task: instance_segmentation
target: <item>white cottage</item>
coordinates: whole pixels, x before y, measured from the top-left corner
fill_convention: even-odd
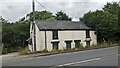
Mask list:
[[[50,20],[36,20],[35,23],[35,29],[34,26],[31,22],[30,29],[30,38],[26,41],[30,42],[28,44],[30,52],[31,51],[41,51],[46,49],[46,50],[50,51],[54,49],[58,49],[60,50],[70,48],[74,48],[78,46],[78,44],[88,45],[97,44],[97,41],[95,31],[88,27],[80,21],[79,22],[71,21],[66,21]]]

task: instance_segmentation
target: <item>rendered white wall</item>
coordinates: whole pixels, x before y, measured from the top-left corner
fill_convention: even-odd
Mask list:
[[[96,31],[90,31],[91,42],[90,43],[91,45],[96,44],[97,44],[97,38],[95,32]]]
[[[65,41],[68,40],[72,40],[71,47],[71,48],[75,48],[75,45],[74,40],[81,40],[81,43],[84,42],[86,36],[85,35],[85,31],[58,31],[59,36],[58,34],[60,42],[60,49],[61,49],[65,48],[66,50],[66,45]]]
[[[47,50],[50,51],[52,50],[52,46],[51,42],[54,41],[59,41],[59,48],[60,50],[65,49],[66,49],[66,45],[65,41],[68,40],[72,40],[71,47],[71,48],[75,48],[75,45],[74,40],[81,40],[81,43],[85,45],[86,34],[87,33],[83,30],[79,31],[58,31],[58,35],[59,39],[57,40],[52,40],[52,31],[46,31],[46,38],[47,46]],[[37,41],[36,40],[37,44],[36,43],[37,46],[37,51],[40,51],[45,49],[45,31],[40,31],[37,29],[38,30],[37,33],[36,39]],[[96,37],[97,36],[93,33],[96,31],[90,31],[90,36],[92,40],[91,41],[91,46],[93,44],[97,44]]]

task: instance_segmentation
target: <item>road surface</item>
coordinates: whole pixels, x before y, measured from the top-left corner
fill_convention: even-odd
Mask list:
[[[119,57],[118,51],[118,47],[111,47],[107,48],[98,49],[83,51],[68,53],[59,54],[47,56],[35,57],[33,57],[25,59],[19,59],[8,61],[3,61],[3,66],[48,66],[55,67],[70,66],[118,66],[118,55]]]

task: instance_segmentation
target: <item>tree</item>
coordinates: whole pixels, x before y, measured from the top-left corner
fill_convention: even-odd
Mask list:
[[[25,47],[25,43],[24,45],[26,39],[30,38],[29,37],[29,24],[30,26],[29,22],[24,21],[20,21],[22,22],[16,23],[14,24],[13,27],[14,28],[13,31],[15,35],[16,39],[16,44],[17,42],[19,46],[20,45],[24,47]],[[26,43],[26,45],[27,45],[27,44]]]
[[[119,9],[119,4],[116,3],[118,2],[111,2],[113,3],[108,3],[105,5],[104,6],[102,9],[105,11],[106,11],[112,14],[118,15],[118,9],[119,11],[118,7]]]
[[[56,13],[56,17],[55,15],[52,15],[54,14],[50,12],[45,10],[46,11],[35,11],[35,19],[38,20],[71,20],[71,18],[69,18],[67,14],[61,11]],[[32,21],[32,17],[33,19],[32,15],[33,17],[32,13],[33,15],[32,11],[31,13],[27,14],[27,16],[29,19],[28,20]],[[21,21],[25,20],[25,18],[22,18]]]
[[[61,11],[59,12],[57,12],[56,15],[56,19],[59,20],[71,20],[71,18],[69,18],[67,14]]]
[[[119,37],[117,38],[120,39],[120,27],[119,29],[120,25],[120,8],[119,3],[115,2],[111,2],[113,3],[106,3],[108,4],[104,5],[103,10],[112,14],[112,15],[116,15],[117,18],[118,16],[118,29],[116,33],[115,32],[115,36]]]
[[[120,33],[119,28],[120,27],[119,24],[118,19],[119,21],[118,16],[118,12],[119,14],[118,10],[120,7],[118,7],[118,4],[114,2],[112,3],[107,3],[103,8],[103,10],[97,10],[93,12],[89,12],[84,15],[82,19],[83,22],[90,27],[96,30],[98,39],[98,42],[103,42],[104,40],[107,41],[118,41],[120,39],[119,35],[120,37]]]
[[[19,47],[23,47],[27,46],[27,43],[25,41],[28,37],[29,39],[29,22],[25,21],[19,21],[14,23],[10,23],[8,22],[4,19],[2,19],[1,23],[2,21],[2,43],[4,43],[3,49],[3,53],[17,51],[19,50]]]
[[[46,11],[35,11],[35,19],[38,20],[54,20],[55,18],[55,17],[51,12],[44,10]],[[31,18],[28,20],[32,20],[32,15],[33,17],[32,13],[33,15],[32,11],[31,13],[27,14],[27,17]]]

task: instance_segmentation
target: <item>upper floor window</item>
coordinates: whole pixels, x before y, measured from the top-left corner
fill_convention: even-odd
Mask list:
[[[54,31],[52,31],[52,35],[53,39],[58,39],[58,31],[56,30]]]
[[[86,38],[90,38],[90,30],[86,30]]]

